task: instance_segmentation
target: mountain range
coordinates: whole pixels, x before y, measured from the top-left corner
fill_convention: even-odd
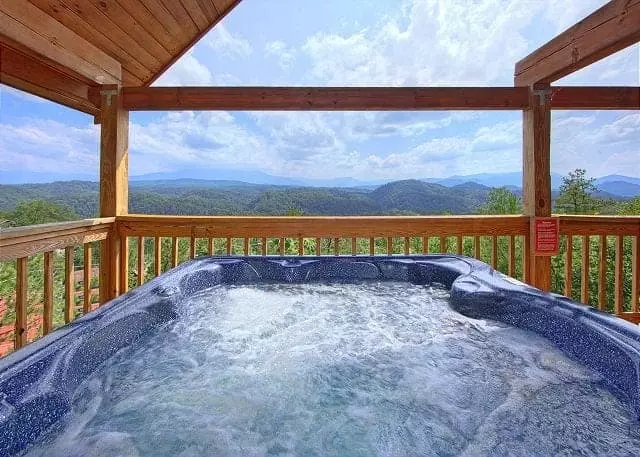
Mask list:
[[[220,169],[215,171],[190,169],[181,171],[130,176],[130,186],[156,186],[162,184],[171,187],[188,187],[215,188],[234,182],[243,184],[308,187],[359,188],[374,189],[389,182],[385,180],[374,180],[366,181],[348,177],[341,177],[330,179],[315,179],[282,177],[256,171]],[[518,192],[522,185],[522,172],[510,172],[508,173],[484,173],[468,175],[455,175],[444,178],[424,178],[418,180],[448,187],[469,183],[474,183],[489,187],[506,187]],[[602,193],[622,197],[632,197],[640,194],[640,178],[615,174],[597,178],[595,184]],[[25,172],[0,172],[0,184],[45,183],[55,181],[96,181],[95,177],[84,175],[56,175]],[[562,182],[562,175],[553,172],[551,176],[552,189],[558,190]]]

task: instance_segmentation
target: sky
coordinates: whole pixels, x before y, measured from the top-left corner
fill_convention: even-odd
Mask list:
[[[513,86],[513,64],[603,4],[604,0],[354,0],[245,0],[153,85],[430,86]],[[139,112],[130,114],[130,175],[191,170],[214,174],[221,169],[242,169],[286,177],[328,179],[348,176],[361,180],[387,180],[520,171],[522,167],[522,112]],[[0,182],[10,174],[36,174],[41,178],[98,177],[99,128],[91,117],[0,85]],[[640,112],[628,111],[560,111],[552,113],[552,171],[563,174],[580,166],[596,177],[615,173],[640,177]],[[640,85],[640,48],[637,44],[558,81],[557,85]]]

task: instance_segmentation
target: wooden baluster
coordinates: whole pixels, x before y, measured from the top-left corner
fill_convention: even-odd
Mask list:
[[[86,314],[91,311],[92,297],[91,279],[92,277],[92,249],[91,244],[87,243],[84,246],[83,273],[83,313]]]
[[[424,254],[428,254],[429,252],[429,237],[427,236],[423,236],[422,239],[422,253]]]
[[[196,255],[196,242],[197,240],[193,234],[192,234],[190,238],[189,245],[190,250],[189,251],[190,259],[194,259]]]
[[[319,256],[321,255],[321,238],[316,238],[315,241],[315,245],[316,255]]]
[[[614,313],[617,315],[621,314],[623,310],[623,240],[623,236],[618,234],[615,238],[615,282],[614,305]]]
[[[264,236],[261,240],[261,254],[262,256],[266,256],[267,254],[267,238],[265,237]]]
[[[373,238],[369,238],[369,254],[370,256],[374,256],[375,254],[375,239]]]
[[[474,237],[474,257],[479,260],[481,260],[481,241],[480,236],[476,235]]]
[[[573,260],[573,236],[569,233],[566,238],[567,240],[567,246],[564,277],[565,277],[564,291],[564,295],[568,297],[572,297],[572,282]]]
[[[358,252],[357,245],[357,239],[356,237],[352,237],[351,240],[351,254],[355,256]]]
[[[161,254],[162,252],[162,239],[157,235],[154,240],[154,274],[157,278],[162,272]]]
[[[215,254],[215,248],[214,244],[215,238],[211,237],[209,237],[208,240],[208,254],[211,256]]]
[[[243,251],[245,256],[249,256],[250,255],[249,250],[250,239],[247,237],[245,237],[243,241]]]
[[[120,238],[120,263],[119,267],[120,283],[120,294],[123,294],[127,292],[129,288],[129,244],[127,235]]]
[[[17,350],[27,344],[27,309],[28,305],[27,301],[28,293],[28,259],[25,257],[16,259],[16,291],[15,314],[14,347]]]
[[[300,256],[304,256],[304,239],[301,237],[299,237],[298,240],[298,255]]]
[[[69,323],[74,319],[75,313],[75,291],[74,268],[74,247],[70,246],[65,248],[65,306],[64,313],[65,323]]]
[[[279,250],[279,254],[280,256],[284,256],[285,254],[285,242],[286,242],[285,238],[280,238]]]
[[[232,239],[231,237],[227,237],[226,240],[226,255],[229,256],[232,254]]]
[[[441,253],[447,253],[447,237],[445,236],[440,236],[440,249]]]
[[[44,253],[44,279],[43,302],[43,335],[49,334],[53,327],[53,275],[54,261],[53,257],[54,253],[50,251]]]
[[[177,237],[173,237],[172,240],[171,260],[172,264],[172,268],[176,267],[178,263],[178,243],[179,239]]]
[[[527,283],[531,283],[532,279],[531,278],[531,260],[530,262],[531,254],[531,246],[530,235],[526,234],[523,237],[523,282]]]
[[[409,255],[410,253],[410,237],[403,237],[404,241],[404,255]]]
[[[387,255],[393,255],[393,238],[391,237],[387,237]]]
[[[598,308],[601,310],[605,310],[607,305],[606,300],[606,283],[607,261],[607,239],[606,235],[602,234],[599,237],[600,248],[599,251],[599,264],[598,287]]]
[[[515,251],[516,250],[515,245],[515,236],[511,235],[509,237],[509,242],[508,253],[509,257],[508,266],[508,275],[515,278],[515,264],[516,260]]]
[[[339,243],[340,245],[340,239],[338,238],[334,238],[334,255],[336,256],[340,255],[340,248]]]
[[[458,255],[461,255],[462,253],[462,248],[463,244],[462,243],[463,239],[462,236],[457,236],[456,239],[456,251]]]
[[[638,236],[634,236],[632,242],[632,296],[631,294],[632,303],[631,312],[640,312],[640,233]]]
[[[581,302],[587,304],[589,303],[589,284],[590,262],[590,258],[589,245],[590,237],[586,235],[582,237],[581,251]]]
[[[498,259],[498,249],[497,236],[493,234],[492,239],[492,246],[491,259],[491,263],[493,270],[497,269]]]
[[[138,286],[140,286],[144,283],[145,279],[145,269],[144,258],[145,254],[144,237],[138,237],[137,256]]]

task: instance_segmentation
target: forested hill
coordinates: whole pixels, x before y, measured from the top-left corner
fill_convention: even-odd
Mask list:
[[[131,183],[129,193],[129,209],[131,213],[205,215],[234,214],[238,215],[261,214],[280,215],[289,213],[311,215],[346,215],[475,213],[485,202],[491,188],[473,183],[468,183],[450,187],[416,180],[394,181],[376,188],[333,188],[260,185],[231,181],[178,182],[164,181]],[[42,184],[0,185],[0,212],[12,211],[19,202],[39,199],[69,206],[81,217],[95,217],[98,206],[98,183],[83,181],[66,181]]]

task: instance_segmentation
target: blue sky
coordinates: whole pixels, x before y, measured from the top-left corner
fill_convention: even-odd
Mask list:
[[[373,85],[377,86],[512,85],[514,63],[604,3],[604,0],[508,0],[335,0],[311,1],[289,0],[244,0],[230,15],[157,81],[156,85]],[[522,115],[518,112],[361,112],[334,113],[312,112],[175,112],[167,113],[131,113],[130,175],[193,169],[215,171],[221,168],[255,170],[279,176],[313,178],[352,177],[365,180],[441,177],[457,174],[517,171],[521,169]],[[0,174],[40,173],[44,176],[98,176],[98,130],[90,117],[0,85]],[[617,173],[640,177],[640,113],[628,111],[554,112],[552,128],[552,170],[561,174],[580,166],[595,176]],[[640,85],[640,52],[637,44],[558,82],[567,85]]]

